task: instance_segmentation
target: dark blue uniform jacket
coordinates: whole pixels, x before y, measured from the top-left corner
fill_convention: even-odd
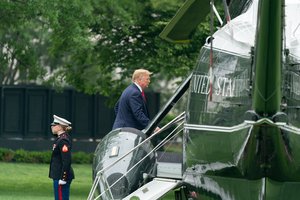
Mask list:
[[[51,178],[55,180],[59,180],[60,179],[66,181],[70,181],[74,178],[74,174],[73,170],[71,166],[71,156],[72,142],[70,136],[66,133],[61,133],[56,139],[53,144],[53,148],[50,165],[49,176]]]

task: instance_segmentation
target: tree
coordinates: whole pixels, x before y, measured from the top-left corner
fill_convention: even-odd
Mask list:
[[[195,64],[198,52],[209,30],[207,25],[201,26],[196,32],[191,44],[185,45],[177,45],[171,44],[159,38],[159,34],[185,0],[61,0],[40,0],[16,1],[9,0],[0,2],[0,48],[2,49],[0,59],[0,81],[4,84],[13,84],[36,83],[52,85],[56,87],[68,85],[86,93],[93,94],[97,93],[108,96],[114,101],[130,80],[133,70],[137,68],[147,68],[154,73],[153,82],[158,83],[154,80],[163,80],[167,81],[176,79],[180,80],[187,76]],[[159,86],[152,83],[153,88],[159,88]]]
[[[72,73],[69,74],[68,79],[72,84],[81,90],[91,93],[100,93],[115,99],[120,95],[120,91],[128,84],[131,75],[134,69],[139,68],[146,68],[155,73],[154,80],[169,80],[186,77],[194,66],[200,46],[204,42],[195,41],[187,45],[177,45],[171,44],[159,38],[159,34],[174,15],[184,1],[155,0],[149,1],[134,0],[110,1],[103,0],[94,5],[94,11],[98,14],[97,21],[92,27],[92,31],[95,36],[95,44],[94,49],[90,52],[82,52],[82,56],[77,56],[72,59],[76,62],[76,69],[73,65]],[[195,37],[199,38],[203,41],[205,37],[198,33]],[[160,88],[156,84],[150,84],[155,87]]]
[[[64,0],[30,0],[26,1],[0,1],[0,11],[1,19],[0,26],[0,48],[2,49],[0,59],[1,66],[0,71],[0,80],[2,84],[27,84],[33,82],[38,82],[47,83],[47,77],[59,74],[63,77],[65,72],[64,65],[69,62],[70,55],[81,49],[86,49],[91,47],[89,40],[90,34],[88,30],[89,24],[93,22],[92,17],[92,8],[88,1],[72,0],[74,1]],[[61,69],[60,72],[53,73],[55,69]]]

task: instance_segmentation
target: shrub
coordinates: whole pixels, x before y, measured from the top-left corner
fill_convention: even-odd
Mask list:
[[[22,149],[18,150],[16,150],[15,153],[13,160],[13,161],[17,162],[34,163],[50,163],[51,155],[51,151],[40,152],[34,151],[26,151]]]
[[[3,148],[0,148],[0,161],[10,162],[14,156],[14,152],[12,150]]]
[[[93,154],[92,153],[88,154],[84,152],[75,152],[77,153],[73,153],[72,158],[73,163],[84,164],[88,164],[92,163],[93,158]]]
[[[27,151],[22,149],[16,150],[14,151],[10,149],[0,148],[0,161],[8,162],[12,162],[33,163],[50,163],[51,156],[52,152],[50,151],[40,151],[42,152],[36,151]],[[90,164],[92,163],[93,155],[92,153],[79,152],[75,152],[73,153],[72,154],[72,163],[77,164]]]

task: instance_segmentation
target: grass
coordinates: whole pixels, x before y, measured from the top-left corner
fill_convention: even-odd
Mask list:
[[[10,163],[0,162],[0,200],[54,200],[53,193],[52,179],[48,178],[49,165],[45,164],[38,164],[16,163]],[[92,184],[91,165],[73,165],[74,170],[75,174],[75,178],[71,184],[70,199],[75,200],[82,200],[87,199],[88,195],[90,189]]]
[[[48,178],[49,165],[45,164],[12,163],[0,162],[0,200],[54,200],[53,192],[52,179]],[[73,200],[83,200],[87,199],[90,189],[92,185],[92,169],[91,165],[83,164],[72,164],[75,174],[75,178],[71,184],[70,199]],[[171,192],[170,194],[163,198],[163,200],[171,200],[175,198]]]

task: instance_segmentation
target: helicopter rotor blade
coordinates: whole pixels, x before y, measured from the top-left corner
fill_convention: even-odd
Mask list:
[[[210,6],[209,1],[211,0],[187,0],[178,11],[176,14],[160,34],[159,36],[163,39],[164,39],[170,42],[179,43],[185,43],[189,42],[190,39],[193,32],[196,28],[198,24],[204,21],[206,17],[210,10]]]

